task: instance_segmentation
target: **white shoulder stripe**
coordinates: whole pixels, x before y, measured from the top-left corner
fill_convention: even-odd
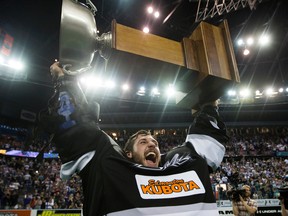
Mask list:
[[[61,166],[60,175],[61,178],[65,180],[69,179],[74,173],[79,172],[86,166],[93,157],[95,155],[95,151],[91,151],[83,155],[78,159],[74,161],[70,161],[66,163]]]
[[[186,142],[190,142],[194,148],[197,153],[206,160],[209,166],[214,170],[215,170],[219,167],[221,162],[222,162],[225,152],[225,148],[222,144],[212,137],[207,135],[192,134],[188,134],[186,138]]]

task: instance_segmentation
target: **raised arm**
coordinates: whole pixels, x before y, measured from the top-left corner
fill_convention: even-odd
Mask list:
[[[186,142],[190,142],[194,148],[197,153],[205,159],[209,167],[214,171],[218,168],[223,158],[225,153],[225,149],[224,144],[228,141],[228,137],[226,133],[226,126],[220,118],[218,111],[218,101],[213,102],[202,105],[199,111],[193,114],[195,117],[193,123],[190,125],[187,137],[186,138]]]
[[[50,70],[55,91],[48,103],[48,112],[40,114],[40,121],[45,130],[54,136],[53,140],[56,146],[56,149],[60,156],[62,162],[65,163],[69,161],[75,160],[87,152],[94,150],[95,148],[90,141],[98,134],[94,132],[99,130],[98,123],[100,105],[96,102],[88,103],[77,80],[77,77],[65,75],[58,62],[51,65]]]

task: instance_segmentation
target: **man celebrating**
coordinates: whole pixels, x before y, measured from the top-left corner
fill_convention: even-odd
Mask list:
[[[49,115],[43,116],[42,121],[49,132],[54,134],[54,141],[62,162],[61,173],[62,178],[67,179],[76,172],[82,179],[84,202],[83,212],[85,216],[118,215],[134,215],[205,216],[218,215],[218,212],[209,177],[209,171],[213,171],[220,165],[226,149],[222,144],[228,140],[224,123],[219,119],[217,103],[204,104],[195,117],[185,141],[182,145],[171,150],[165,155],[160,155],[158,142],[149,132],[142,130],[131,136],[125,145],[123,150],[104,132],[98,126],[99,105],[95,103],[88,103],[85,98],[74,77],[65,76],[58,62],[49,67],[54,80],[55,92],[49,103]]]

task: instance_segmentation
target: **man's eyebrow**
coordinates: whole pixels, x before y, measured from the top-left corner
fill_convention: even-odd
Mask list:
[[[141,137],[139,140],[139,141],[146,140],[148,139],[145,137]]]
[[[146,141],[149,139],[151,138],[149,138],[146,137],[144,136],[140,138],[139,141],[145,140]],[[153,138],[152,140],[152,137],[151,140],[154,142],[158,143],[158,141],[157,140]]]

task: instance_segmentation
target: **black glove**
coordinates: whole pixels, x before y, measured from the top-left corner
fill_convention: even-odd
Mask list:
[[[220,143],[224,143],[228,141],[230,139],[229,138],[226,133],[226,127],[224,123],[221,119],[218,112],[218,106],[212,105],[213,104],[209,104],[201,107],[201,108],[195,115],[194,122],[190,125],[188,134],[202,134],[210,136],[214,138],[220,142]]]

